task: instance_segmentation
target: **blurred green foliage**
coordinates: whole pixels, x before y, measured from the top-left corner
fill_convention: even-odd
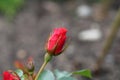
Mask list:
[[[14,13],[16,13],[19,8],[20,10],[20,8],[24,2],[24,0],[0,0],[0,12],[1,12],[7,16],[12,16],[16,14]]]

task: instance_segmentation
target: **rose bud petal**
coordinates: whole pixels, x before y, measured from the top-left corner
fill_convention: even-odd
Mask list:
[[[20,79],[14,72],[10,71],[6,71],[4,72],[3,73],[3,80],[20,80]]]
[[[55,56],[56,55],[58,55],[62,52],[64,44],[65,44],[66,38],[67,29],[65,28],[55,28],[49,38],[47,42],[46,49],[48,53]]]

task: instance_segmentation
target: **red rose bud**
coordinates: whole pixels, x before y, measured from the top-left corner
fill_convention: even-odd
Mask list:
[[[10,71],[6,71],[4,72],[3,73],[3,80],[20,80],[20,79],[14,72]]]
[[[66,28],[55,28],[49,38],[46,46],[46,49],[48,53],[55,56],[55,55],[59,55],[63,50],[63,46],[64,46],[66,40],[66,36],[67,30]]]
[[[29,74],[31,74],[32,75],[34,71],[34,62],[32,57],[29,57],[27,63],[26,67],[27,67]]]

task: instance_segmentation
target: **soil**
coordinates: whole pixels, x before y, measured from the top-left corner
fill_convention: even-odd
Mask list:
[[[66,51],[62,54],[56,57],[48,64],[46,68],[51,70],[56,69],[64,70],[69,71],[73,71],[88,68],[90,69],[94,67],[93,65],[94,65],[100,54],[99,54],[102,49],[103,44],[110,31],[110,26],[115,17],[117,10],[110,10],[109,13],[108,17],[106,17],[103,21],[99,21],[99,22],[94,19],[93,15],[87,18],[79,18],[76,14],[75,12],[76,8],[79,4],[76,2],[72,1],[64,4],[60,4],[51,2],[47,2],[31,1],[33,0],[26,2],[22,9],[18,12],[14,18],[10,21],[6,18],[2,16],[0,16],[0,75],[2,75],[3,71],[11,69],[15,70],[14,63],[17,59],[18,60],[25,62],[25,61],[30,55],[34,58],[36,69],[36,73],[43,61],[43,57],[45,53],[45,49],[44,49],[46,41],[48,38],[49,34],[52,30],[53,28],[58,27],[65,26],[68,30],[68,35],[71,40],[69,46]],[[103,69],[100,74],[93,76],[93,80],[120,80],[120,59],[119,61],[120,55],[120,44],[119,46],[120,40],[120,32],[118,32],[118,34],[109,53],[106,57],[102,66]],[[100,25],[100,29],[102,32],[102,38],[99,40],[91,42],[87,41],[80,41],[78,37],[78,33],[91,27],[89,26],[95,23],[96,23]],[[84,78],[78,77],[79,80],[84,80]],[[95,6],[93,6],[94,10]]]

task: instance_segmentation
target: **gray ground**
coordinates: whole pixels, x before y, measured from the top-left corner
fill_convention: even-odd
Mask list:
[[[30,56],[34,57],[35,62],[36,70],[37,71],[43,61],[43,57],[45,52],[44,47],[47,38],[48,38],[49,34],[54,27],[65,26],[68,30],[68,34],[71,39],[71,42],[67,50],[61,55],[53,59],[50,64],[47,65],[47,68],[52,69],[57,68],[63,70],[71,71],[86,68],[92,68],[102,48],[103,43],[105,39],[109,33],[110,27],[109,27],[111,23],[114,19],[116,12],[117,11],[110,11],[109,17],[103,21],[99,22],[103,36],[101,40],[94,42],[88,42],[80,41],[78,38],[78,33],[83,30],[88,29],[92,23],[95,23],[95,20],[91,17],[87,19],[80,19],[75,15],[74,11],[76,6],[74,4],[69,8],[71,3],[67,3],[66,5],[62,5],[47,3],[41,4],[43,3],[34,2],[30,2],[25,5],[25,8],[20,11],[12,21],[9,21],[5,18],[1,16],[0,19],[0,75],[1,75],[3,71],[10,69],[15,69],[13,64],[15,60],[19,60],[24,61]],[[120,52],[119,46],[120,40],[120,32],[118,32],[118,34],[110,53],[107,57],[104,64],[104,68],[109,71],[109,72],[99,76],[93,78],[95,79],[92,80],[118,80],[120,79],[119,75],[120,75],[119,67],[120,61],[119,62]]]

